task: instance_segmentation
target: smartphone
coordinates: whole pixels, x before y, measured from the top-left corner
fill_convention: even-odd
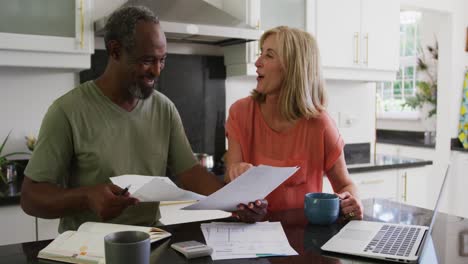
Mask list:
[[[187,241],[175,243],[174,243],[170,246],[175,250],[183,254],[188,259],[206,256],[208,256],[212,254],[213,250],[212,248],[200,242],[192,240],[193,241]]]

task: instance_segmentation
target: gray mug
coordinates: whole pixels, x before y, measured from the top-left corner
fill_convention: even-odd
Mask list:
[[[106,264],[126,264],[130,263],[135,264],[149,264],[150,258],[150,238],[149,234],[144,232],[138,231],[120,231],[122,232],[117,232],[106,235],[104,239],[105,247],[105,254]]]

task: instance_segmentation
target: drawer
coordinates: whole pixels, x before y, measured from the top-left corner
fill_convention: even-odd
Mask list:
[[[351,178],[358,188],[360,199],[372,198],[382,198],[394,200],[397,200],[398,195],[398,186],[397,177],[398,175],[396,170],[390,170],[386,171],[382,171],[362,173],[350,174]]]

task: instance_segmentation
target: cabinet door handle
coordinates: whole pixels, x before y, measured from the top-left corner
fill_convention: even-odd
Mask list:
[[[404,182],[404,187],[403,185],[404,190],[402,198],[404,202],[407,202],[407,172],[405,172],[403,176]]]
[[[365,185],[372,184],[377,184],[384,183],[384,180],[382,179],[378,179],[374,180],[365,180],[361,181],[361,184]]]
[[[80,5],[79,9],[80,13],[80,47],[82,50],[84,47],[84,13],[83,0],[80,0]]]
[[[357,64],[359,63],[359,33],[357,32],[354,33],[355,47],[355,52],[354,63]]]
[[[368,65],[369,57],[369,35],[367,32],[364,37],[366,44],[366,52],[365,57],[364,64]]]

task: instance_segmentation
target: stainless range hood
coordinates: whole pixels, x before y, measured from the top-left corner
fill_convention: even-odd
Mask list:
[[[159,17],[161,26],[164,31],[168,40],[176,42],[185,42],[216,45],[223,46],[232,45],[251,41],[258,40],[263,32],[244,23],[239,19],[227,13],[209,2],[217,3],[216,1],[202,0],[130,0],[123,6],[134,5],[142,5],[148,7]],[[95,22],[95,31],[97,36],[104,36],[104,28],[107,18],[105,17]]]

